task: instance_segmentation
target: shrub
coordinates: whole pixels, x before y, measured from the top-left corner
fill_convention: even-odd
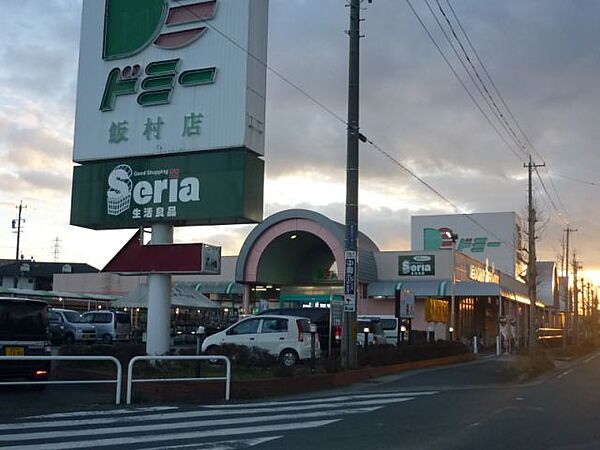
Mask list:
[[[360,347],[358,355],[360,365],[378,366],[429,359],[451,356],[468,353],[469,351],[468,347],[460,342],[452,341],[439,341],[435,342],[428,342],[411,345],[402,345],[398,347],[390,345],[370,345],[367,349]]]

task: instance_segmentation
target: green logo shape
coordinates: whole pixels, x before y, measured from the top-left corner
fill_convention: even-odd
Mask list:
[[[166,19],[168,8],[167,0],[106,0],[104,32],[103,59],[110,60],[125,58],[136,54],[145,49],[157,37]]]
[[[423,230],[424,236],[424,250],[436,250],[440,248],[442,244],[442,239],[439,230],[430,228],[426,228]]]

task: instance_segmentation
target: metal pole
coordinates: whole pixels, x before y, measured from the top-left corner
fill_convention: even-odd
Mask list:
[[[345,273],[345,304],[343,334],[341,349],[342,365],[346,368],[357,367],[356,331],[356,299],[359,294],[357,290],[358,262],[356,257],[357,253],[358,217],[358,193],[359,157],[358,153],[359,141],[359,78],[360,0],[350,0],[349,58],[348,114],[347,143],[346,214],[346,237],[345,241],[346,271],[350,266],[348,261],[352,262],[351,256],[354,256],[351,279]],[[349,308],[345,305],[354,303]]]
[[[566,354],[569,333],[569,329],[571,324],[571,312],[572,306],[569,285],[569,251],[570,233],[578,231],[575,229],[571,229],[569,224],[567,224],[566,233],[566,244],[565,267],[565,281],[566,287],[565,310],[564,333],[563,345],[563,349]]]
[[[171,274],[148,274],[148,310],[146,351],[148,355],[163,355],[169,352],[170,346],[171,278]],[[168,244],[173,244],[173,226],[166,224],[152,224],[152,230],[151,245]]]

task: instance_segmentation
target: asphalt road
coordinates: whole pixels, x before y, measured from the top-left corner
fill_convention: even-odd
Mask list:
[[[75,412],[33,417],[2,417],[0,425],[0,448],[41,450],[63,448],[166,449],[239,449],[251,447],[262,449],[506,449],[600,449],[600,429],[597,416],[600,411],[597,381],[600,374],[600,351],[554,371],[533,382],[519,384],[507,369],[508,360],[492,358],[462,365],[412,372],[357,384],[344,389],[291,398],[229,405],[201,406],[173,406],[101,409],[93,407]]]

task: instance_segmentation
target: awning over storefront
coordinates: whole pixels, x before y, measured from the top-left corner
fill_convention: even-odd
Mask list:
[[[223,281],[221,282],[208,282],[194,283],[194,289],[199,292],[211,294],[237,294],[241,295],[243,292],[243,285],[238,283],[232,282]]]
[[[344,298],[340,295],[332,294],[314,294],[316,295],[308,294],[282,294],[280,297],[280,303],[290,302],[311,303],[330,303],[332,299],[340,299]]]
[[[409,289],[416,297],[449,297],[451,294],[451,280],[423,280],[407,281],[389,280],[387,281],[377,281],[368,285],[368,297],[373,298],[394,298],[397,290]],[[455,282],[455,296],[460,297],[496,297],[500,296],[520,303],[529,304],[526,285],[523,287],[522,292],[517,292],[513,289],[507,289],[500,284],[492,283],[470,282]],[[538,301],[536,305],[543,308],[544,304]]]
[[[409,289],[416,296],[424,296],[433,297],[450,295],[450,280],[434,280],[412,281],[406,281],[390,280],[388,281],[379,281],[369,284],[367,289],[368,293],[368,297],[394,298],[397,290]]]
[[[200,292],[188,287],[173,286],[171,292],[171,302],[172,306],[195,309],[216,309],[221,308],[219,304],[210,300]],[[112,303],[112,306],[120,308],[129,307],[134,307],[147,308],[148,304],[148,285],[142,285]]]
[[[91,294],[68,292],[50,291],[15,288],[4,288],[0,287],[0,295],[5,295],[29,297],[55,298],[57,299],[61,298],[82,300],[103,301],[111,301],[116,299],[116,296],[103,295],[99,294]]]

